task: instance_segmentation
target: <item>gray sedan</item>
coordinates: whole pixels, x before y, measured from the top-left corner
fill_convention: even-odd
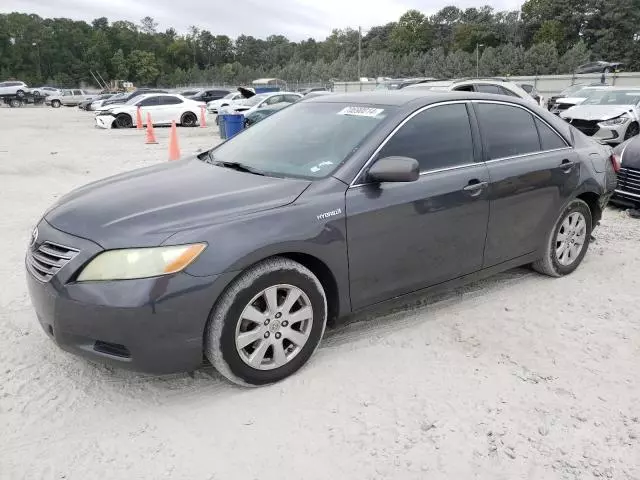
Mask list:
[[[539,272],[556,277],[573,273],[587,253],[590,237],[614,189],[617,162],[610,149],[572,131],[572,127],[546,111],[518,98],[465,92],[425,94],[416,90],[403,93],[377,92],[323,96],[296,103],[208,151],[192,158],[125,173],[81,188],[60,199],[46,213],[33,232],[26,254],[27,281],[39,322],[52,341],[69,352],[127,368],[158,373],[192,370],[201,366],[204,355],[228,380],[245,385],[265,385],[292,375],[306,363],[321,342],[327,322],[399,296],[461,284],[529,263]]]

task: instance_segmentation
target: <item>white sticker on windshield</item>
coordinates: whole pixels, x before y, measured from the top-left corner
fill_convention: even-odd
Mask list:
[[[324,167],[333,165],[333,162],[329,161],[323,161],[317,165],[310,168],[310,171],[314,173],[316,173],[322,169]]]
[[[381,114],[385,109],[372,108],[368,107],[360,107],[350,106],[345,108],[338,112],[338,115],[365,116],[363,117],[375,117]]]

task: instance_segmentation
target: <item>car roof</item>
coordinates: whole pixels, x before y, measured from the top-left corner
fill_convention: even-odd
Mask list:
[[[427,105],[440,102],[460,100],[491,100],[517,104],[529,107],[531,107],[531,103],[517,97],[470,92],[449,91],[433,91],[417,89],[405,89],[396,91],[380,90],[376,90],[368,92],[336,93],[332,95],[327,95],[319,96],[305,100],[304,103],[341,103],[364,104],[383,105],[403,107],[408,105],[415,106]]]

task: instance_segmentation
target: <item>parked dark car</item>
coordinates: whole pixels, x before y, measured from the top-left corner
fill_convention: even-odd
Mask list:
[[[207,102],[220,99],[224,97],[230,93],[230,90],[218,89],[206,89],[200,91],[193,95],[186,97],[196,101]]]
[[[620,158],[621,167],[618,176],[618,182],[611,202],[621,206],[640,209],[640,136],[636,136],[619,145],[614,149],[614,153]]]
[[[596,61],[581,65],[577,68],[575,72],[576,74],[597,73],[611,73],[620,71],[624,63],[616,62]]]
[[[611,149],[589,139],[553,115],[519,98],[462,92],[417,92],[373,92],[324,96],[296,103],[199,156],[136,170],[82,187],[60,199],[45,215],[32,234],[26,257],[30,296],[44,331],[63,349],[99,361],[156,373],[198,369],[205,355],[222,374],[238,384],[261,385],[281,380],[301,368],[316,350],[328,321],[399,296],[456,285],[529,263],[539,272],[557,277],[573,273],[587,252],[590,236],[614,190],[615,178]]]
[[[95,102],[101,100],[105,100],[109,99],[115,95],[110,93],[108,94],[102,94],[85,101],[79,103],[78,107],[81,109],[89,111],[92,110],[91,105]]]
[[[125,96],[107,100],[102,104],[103,107],[109,105],[122,104],[126,103],[133,98],[139,95],[150,93],[169,93],[165,90],[159,89],[143,88],[139,88]]]

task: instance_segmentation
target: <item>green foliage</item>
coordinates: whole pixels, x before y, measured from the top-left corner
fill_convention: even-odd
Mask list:
[[[328,82],[332,80],[355,80],[358,75],[359,31],[351,28],[333,30],[325,40],[310,39],[294,42],[281,35],[272,35],[264,39],[242,34],[236,40],[192,25],[184,35],[171,28],[160,33],[153,17],[144,17],[138,24],[127,21],[110,22],[104,16],[89,23],[62,18],[44,19],[36,15],[12,13],[0,15],[0,79],[18,78],[34,85],[46,82],[67,86],[93,82],[90,70],[108,79],[129,80],[138,85],[172,86],[193,83],[207,84],[215,83],[242,84],[263,76],[283,78],[291,82]],[[463,9],[449,5],[429,17],[417,10],[409,10],[395,22],[373,27],[362,36],[361,76],[430,76],[439,78],[476,75],[476,48],[479,54],[479,70],[482,75],[529,75],[573,72],[578,65],[593,59],[624,62],[628,70],[640,69],[640,0],[527,0],[520,11],[495,12],[491,6]]]

